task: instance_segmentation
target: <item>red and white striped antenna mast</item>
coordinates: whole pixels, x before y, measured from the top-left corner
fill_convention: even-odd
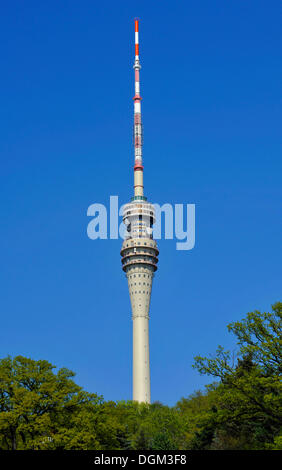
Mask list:
[[[135,59],[133,67],[135,71],[135,94],[133,99],[134,101],[134,153],[135,157],[134,174],[134,196],[143,196],[143,175],[142,152],[142,130],[141,107],[140,84],[140,71],[141,67],[139,59],[139,19],[135,18]]]

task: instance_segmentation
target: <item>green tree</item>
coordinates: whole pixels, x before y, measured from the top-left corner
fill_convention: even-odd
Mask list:
[[[190,395],[188,398],[183,398],[176,404],[176,408],[181,418],[183,424],[184,436],[184,449],[191,449],[206,448],[210,443],[214,433],[215,427],[214,418],[214,414],[218,400],[217,384],[212,384],[207,386],[205,392],[199,390]],[[200,438],[199,432],[203,427],[204,430]]]
[[[228,441],[228,436],[233,436],[233,445],[229,439],[229,445],[234,448],[237,444],[246,448],[266,448],[269,443],[273,442],[279,431],[282,418],[281,413],[281,358],[282,348],[281,335],[282,303],[278,302],[272,306],[272,312],[266,312],[262,313],[258,311],[248,313],[244,320],[228,324],[228,330],[235,334],[239,348],[236,362],[230,353],[219,346],[214,358],[196,357],[194,366],[202,374],[208,374],[221,380],[217,388],[218,404],[216,416],[209,413],[202,422],[201,432],[198,436],[198,443],[206,432],[210,429],[209,437],[204,446],[221,441]],[[218,431],[215,439],[215,430]]]
[[[177,449],[176,444],[171,437],[168,431],[158,431],[154,436],[151,442],[151,446],[149,447],[153,450],[175,450]]]
[[[56,367],[44,360],[37,361],[18,356],[13,359],[9,357],[0,360],[0,443],[2,449],[14,449],[77,448],[93,447],[98,446],[90,421],[95,414],[95,407],[102,400],[97,395],[87,393],[72,380],[75,374],[68,369],[62,368],[55,374],[52,370]]]
[[[137,450],[152,449],[168,449],[166,450],[180,449],[184,449],[185,434],[184,429],[185,423],[177,409],[166,406],[158,402],[151,405],[147,405],[147,411],[138,422],[138,430],[133,439],[133,448]]]

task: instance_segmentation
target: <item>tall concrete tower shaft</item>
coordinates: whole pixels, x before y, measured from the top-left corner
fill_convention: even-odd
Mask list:
[[[155,221],[155,215],[154,206],[148,202],[143,190],[142,130],[140,82],[139,41],[139,22],[135,19],[135,59],[134,64],[135,82],[134,109],[134,195],[129,203],[124,206],[123,221],[127,228],[126,236],[121,249],[122,263],[122,268],[127,277],[132,310],[133,330],[133,400],[150,403],[150,371],[149,348],[149,311],[153,278],[157,267],[159,253],[156,242],[152,236],[152,227]]]

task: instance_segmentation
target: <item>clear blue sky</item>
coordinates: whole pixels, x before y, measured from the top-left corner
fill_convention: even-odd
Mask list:
[[[141,84],[143,100],[145,192],[153,203],[196,203],[196,247],[190,251],[175,251],[175,241],[159,240],[160,260],[152,295],[150,329],[152,399],[171,405],[212,381],[191,369],[194,355],[214,353],[218,343],[233,350],[235,342],[225,326],[255,309],[269,310],[271,304],[281,299],[281,99],[281,43],[280,2],[233,0],[191,2],[159,1],[53,1],[43,2],[26,0],[2,4],[0,24],[1,56],[1,236],[1,298],[0,357],[20,354],[37,359],[46,359],[60,367],[65,366],[77,372],[76,381],[86,389],[114,400],[131,399],[131,312],[126,280],[121,270],[120,253],[121,240],[92,241],[87,236],[87,207],[94,202],[108,204],[110,195],[118,195],[121,203],[127,202],[132,194],[132,158],[134,17],[140,17]]]

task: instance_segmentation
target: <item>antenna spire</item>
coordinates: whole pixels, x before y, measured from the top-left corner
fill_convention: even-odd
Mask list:
[[[142,146],[143,142],[142,131],[141,106],[140,85],[140,72],[141,66],[139,60],[139,20],[135,18],[135,59],[133,68],[135,72],[135,96],[133,97],[134,103],[134,153],[135,157],[134,174],[134,196],[143,196],[143,175],[142,152]]]

